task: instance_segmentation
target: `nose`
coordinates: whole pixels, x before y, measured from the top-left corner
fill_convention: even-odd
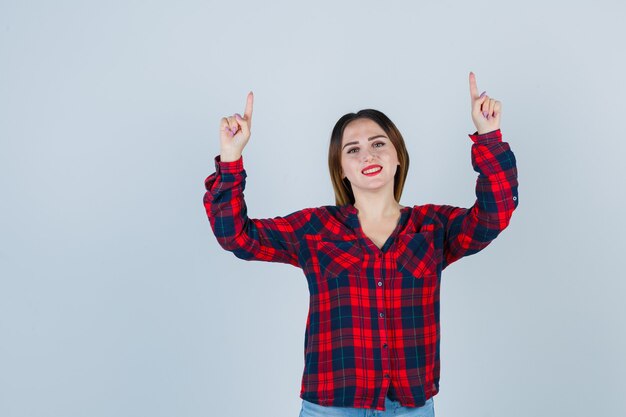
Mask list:
[[[364,152],[363,157],[364,157],[364,161],[369,161],[373,160],[375,156],[376,156],[374,151],[370,149],[368,149],[367,152]]]

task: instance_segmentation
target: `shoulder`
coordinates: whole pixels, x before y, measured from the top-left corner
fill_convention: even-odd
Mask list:
[[[461,214],[467,210],[459,207],[443,204],[435,204],[430,203],[426,204],[409,206],[405,208],[410,211],[409,218],[414,224],[419,225],[433,223],[445,223],[452,218]]]
[[[331,222],[335,220],[342,220],[347,219],[350,215],[350,210],[346,206],[326,205],[315,207],[306,209],[310,215],[311,221],[319,220],[323,223]]]

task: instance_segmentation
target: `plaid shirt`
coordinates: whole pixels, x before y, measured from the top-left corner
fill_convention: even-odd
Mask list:
[[[386,395],[407,407],[418,407],[438,392],[440,372],[440,339],[439,308],[441,271],[454,261],[482,250],[506,227],[517,204],[517,169],[514,155],[498,129],[489,133],[469,135],[473,142],[471,153],[474,170],[478,172],[475,203],[470,209],[430,204],[402,208],[399,223],[382,248],[378,248],[363,232],[354,206],[325,206],[300,210],[285,216],[268,219],[249,219],[243,193],[246,175],[242,158],[232,162],[220,162],[219,155],[215,159],[216,171],[206,179],[205,208],[213,231],[220,245],[241,259],[287,263],[303,269],[308,283],[310,301],[305,334],[304,370],[300,398],[325,406],[338,406],[384,410]]]

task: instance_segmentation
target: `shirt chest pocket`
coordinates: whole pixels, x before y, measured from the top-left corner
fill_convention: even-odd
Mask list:
[[[399,236],[396,261],[398,272],[401,277],[405,277],[422,278],[437,275],[438,255],[435,249],[434,238],[434,232],[430,230],[424,230],[417,233],[407,233]]]
[[[329,240],[320,240],[317,244],[317,256],[322,277],[327,279],[334,278],[345,278],[358,276],[360,274],[363,257],[362,251],[356,240],[351,241]]]

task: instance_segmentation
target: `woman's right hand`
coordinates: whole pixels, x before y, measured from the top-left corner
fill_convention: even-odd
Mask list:
[[[253,92],[248,93],[245,111],[243,117],[237,113],[232,116],[222,118],[220,124],[220,142],[221,146],[220,159],[223,162],[229,162],[238,160],[241,156],[243,149],[246,145],[250,137],[251,122],[253,109]]]

